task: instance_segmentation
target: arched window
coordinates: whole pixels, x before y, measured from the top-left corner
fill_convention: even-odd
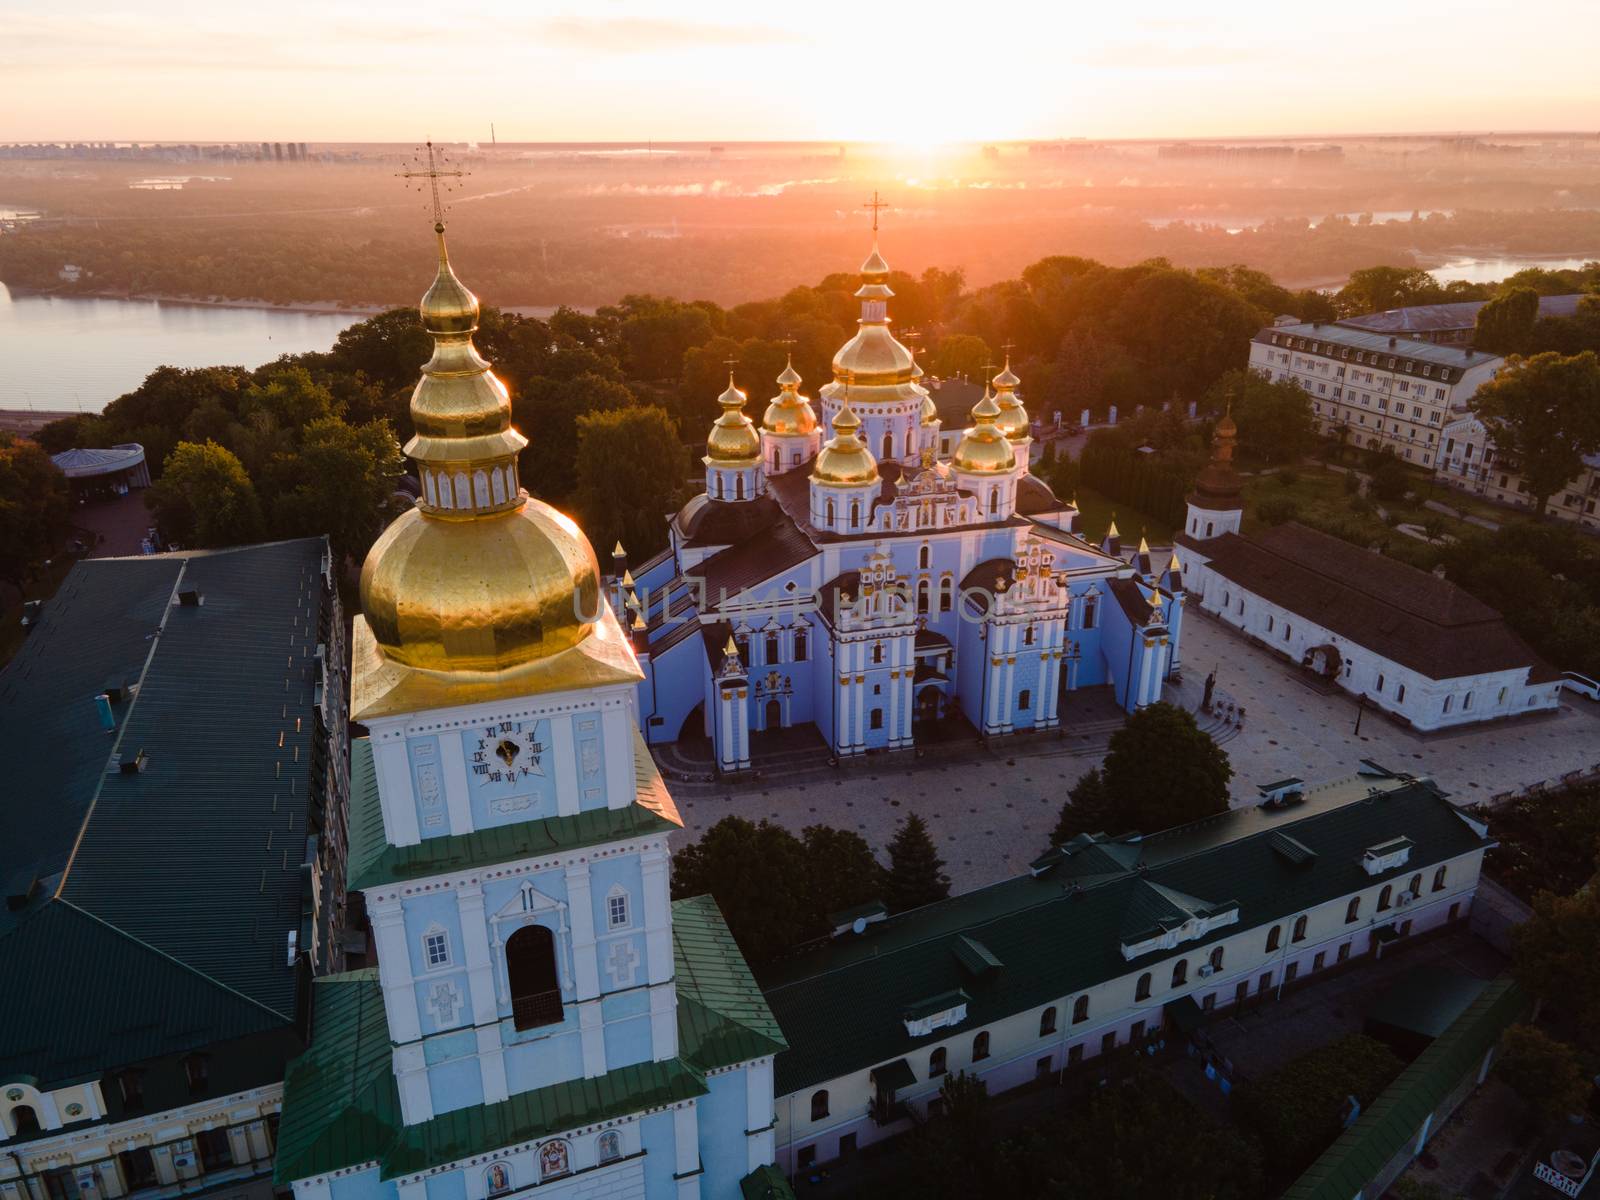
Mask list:
[[[777,632],[768,632],[765,637],[764,644],[765,664],[772,664],[780,661],[779,638]]]
[[[925,578],[919,581],[917,585],[916,602],[916,611],[920,614],[925,614],[929,612],[930,602],[930,581]]]
[[[1432,891],[1439,891],[1444,889],[1447,869],[1445,865],[1441,865],[1437,869],[1433,878],[1432,887]]]
[[[807,635],[805,628],[800,628],[795,631],[794,642],[794,661],[799,662],[807,661],[808,650]]]
[[[914,430],[907,430],[905,437],[905,457],[911,457],[916,451]]]
[[[938,1047],[931,1052],[929,1060],[929,1078],[941,1076],[947,1072],[947,1051],[945,1047]]]
[[[1293,928],[1291,941],[1295,943],[1303,941],[1306,937],[1307,923],[1308,918],[1305,914],[1296,919]]]
[[[1380,891],[1377,902],[1377,911],[1383,911],[1387,910],[1391,907],[1392,889],[1392,885],[1385,885]]]
[[[1187,960],[1180,960],[1173,966],[1171,978],[1171,986],[1175,988],[1185,985],[1187,981]]]
[[[826,502],[825,511],[825,519],[826,525],[830,527],[834,525],[835,521],[835,503],[830,497]]]
[[[1410,880],[1407,887],[1408,892],[1414,897],[1419,896],[1422,890],[1422,875],[1418,872]]]
[[[598,1136],[596,1146],[596,1155],[599,1163],[603,1164],[617,1160],[621,1157],[620,1134],[615,1130],[608,1130]]]
[[[1209,962],[1214,972],[1222,970],[1225,954],[1225,948],[1219,945],[1213,948],[1210,953]]]
[[[1029,710],[1031,703],[1031,689],[1023,689],[1019,694],[1017,706],[1019,711],[1025,711]]]
[[[939,607],[941,612],[949,612],[953,609],[954,586],[953,576],[946,576],[941,579],[940,586],[940,596]]]
[[[852,501],[850,512],[850,524],[851,528],[855,528],[859,527],[860,521],[860,507],[858,502]]]
[[[820,1089],[812,1094],[810,1107],[811,1111],[811,1121],[817,1121],[829,1117],[829,1092],[825,1089]]]
[[[1274,925],[1270,931],[1266,945],[1266,952],[1269,953],[1276,951],[1281,945],[1281,926]]]
[[[735,477],[735,499],[740,500],[744,499],[744,479],[742,474]]]
[[[878,642],[873,644],[871,655],[873,664],[881,664],[884,659],[884,649],[882,643]]]
[[[1035,644],[1035,628],[1031,625],[1027,625],[1024,630],[1023,643],[1026,646],[1031,646]]]
[[[1206,524],[1206,537],[1209,538],[1213,536],[1213,522],[1208,521]]]
[[[983,1060],[988,1058],[990,1054],[990,1035],[986,1030],[977,1034],[974,1038],[971,1058],[974,1062]]]
[[[1054,1033],[1057,1028],[1057,1010],[1052,1006],[1041,1013],[1039,1025],[1039,1036],[1043,1037]]]
[[[1152,976],[1150,972],[1145,972],[1140,976],[1136,986],[1136,1000],[1144,1000],[1150,997],[1152,989]]]
[[[515,1029],[524,1030],[561,1022],[563,1017],[553,932],[541,925],[525,925],[510,936],[506,944],[506,960]]]
[[[990,491],[988,510],[991,515],[997,514],[999,505],[1000,494],[998,488],[995,488]]]
[[[1074,1024],[1080,1023],[1087,1020],[1089,1015],[1089,998],[1087,994],[1080,996],[1075,1000],[1072,1019]]]
[[[1360,901],[1360,896],[1351,898],[1348,904],[1345,921],[1347,924],[1357,921],[1359,917]]]
[[[41,1129],[36,1110],[28,1104],[18,1104],[11,1109],[10,1113],[14,1136],[21,1137],[39,1133]]]
[[[927,569],[930,561],[930,547],[924,543],[919,550],[919,554],[918,565],[920,569]]]
[[[894,457],[893,451],[892,434],[886,431],[883,437],[881,459],[886,461]]]

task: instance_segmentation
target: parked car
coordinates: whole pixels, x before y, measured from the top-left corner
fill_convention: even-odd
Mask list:
[[[1600,701],[1600,682],[1576,672],[1569,671],[1563,673],[1562,684],[1565,690],[1580,694],[1594,701]]]

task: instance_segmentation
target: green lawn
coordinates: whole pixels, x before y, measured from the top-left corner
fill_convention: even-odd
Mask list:
[[[1407,536],[1391,529],[1377,512],[1377,501],[1364,506],[1346,490],[1346,477],[1340,473],[1308,465],[1295,468],[1293,483],[1285,483],[1281,474],[1251,478],[1244,482],[1245,511],[1244,529],[1253,533],[1267,526],[1260,516],[1261,505],[1279,497],[1293,501],[1298,519],[1316,527],[1338,526],[1367,543],[1391,542]],[[1392,502],[1381,505],[1405,523],[1421,525],[1434,520],[1444,534],[1458,538],[1482,530],[1464,521],[1433,512],[1419,502],[1431,493],[1419,478],[1418,501]],[[1411,539],[1419,549],[1427,543]]]
[[[1174,531],[1173,527],[1156,518],[1124,504],[1117,504],[1092,489],[1080,485],[1077,489],[1077,500],[1081,517],[1079,531],[1090,544],[1099,545],[1114,515],[1122,539],[1128,546],[1136,546],[1141,534],[1157,545],[1170,544]]]

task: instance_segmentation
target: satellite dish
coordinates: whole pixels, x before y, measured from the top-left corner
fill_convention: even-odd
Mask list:
[[[853,932],[858,935],[863,933],[867,927],[867,922],[865,918],[857,917],[852,923],[851,927]]]

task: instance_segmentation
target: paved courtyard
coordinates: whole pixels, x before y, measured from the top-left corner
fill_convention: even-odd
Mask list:
[[[828,751],[812,730],[792,730],[768,753],[760,780],[716,783],[693,779],[693,747],[657,748],[686,826],[674,841],[684,845],[722,817],[768,818],[797,831],[817,822],[856,831],[881,855],[896,827],[912,811],[926,819],[956,891],[971,890],[1017,874],[1045,848],[1069,788],[1099,761],[1120,716],[1104,690],[1069,697],[1062,707],[1063,734],[996,741],[983,748],[966,739],[939,747],[918,758],[906,753],[828,765]],[[1183,633],[1184,683],[1168,688],[1166,699],[1195,711],[1209,670],[1217,669],[1217,694],[1246,710],[1242,729],[1205,716],[1201,722],[1226,749],[1234,767],[1234,803],[1254,803],[1258,784],[1295,774],[1314,783],[1350,776],[1367,757],[1390,769],[1430,775],[1461,802],[1474,802],[1600,764],[1600,706],[1580,699],[1564,704],[1558,713],[1465,732],[1421,736],[1368,709],[1355,735],[1356,704],[1343,693],[1326,694],[1303,682],[1291,666],[1191,608]]]

